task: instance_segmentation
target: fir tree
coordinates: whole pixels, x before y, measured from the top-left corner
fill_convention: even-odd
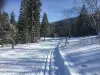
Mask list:
[[[40,8],[41,4],[40,0],[35,0],[33,4],[33,8],[34,6],[33,10],[34,12],[33,13],[34,19],[33,17],[34,20],[33,25],[34,23],[34,28],[35,32],[33,33],[35,33],[34,37],[35,37],[34,41],[38,41],[40,38],[40,13],[41,9]]]
[[[26,24],[25,19],[25,14],[26,2],[28,0],[22,0],[21,2],[20,13],[18,21],[18,26],[17,24],[18,32],[18,42],[21,43],[25,43],[25,30],[24,32],[25,28],[25,24],[26,26],[25,22]]]
[[[26,41],[27,40],[33,43],[33,42],[37,42],[40,38],[40,8],[41,4],[40,0],[22,0],[20,11],[20,14],[18,24],[19,33],[22,37],[23,35],[23,41]]]
[[[10,23],[10,28],[7,35],[9,36],[8,39],[11,40],[12,48],[13,50],[14,48],[14,46],[16,42],[16,35],[17,33],[15,25],[11,24]]]
[[[9,19],[9,17],[7,13],[5,12],[4,11],[1,15],[0,26],[0,40],[1,38],[0,42],[2,46],[4,43],[8,43],[4,41],[7,41],[4,39],[8,38],[4,36],[8,33],[8,32],[10,28]]]
[[[87,32],[86,31],[88,27],[88,22],[87,18],[88,14],[87,16],[87,11],[85,6],[84,4],[81,10],[80,14],[78,18],[78,20],[75,27],[75,36],[83,36],[87,35]]]
[[[6,0],[0,0],[0,24],[1,26],[2,16],[1,11],[4,5],[5,1]]]
[[[44,38],[45,41],[45,36],[46,37],[50,35],[50,31],[49,26],[47,15],[45,12],[44,14],[41,27],[41,36],[43,36]]]
[[[10,15],[10,23],[14,25],[16,25],[15,16],[14,12],[12,10],[12,13]]]
[[[8,31],[10,26],[9,25],[9,18],[8,13],[4,12],[1,14],[0,27],[0,36],[2,36],[8,32],[6,31]]]

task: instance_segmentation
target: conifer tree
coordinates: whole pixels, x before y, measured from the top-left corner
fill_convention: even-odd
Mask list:
[[[4,36],[8,33],[8,32],[10,28],[9,22],[9,18],[7,13],[5,12],[4,11],[1,15],[0,26],[0,37],[1,41],[0,42],[1,44],[6,43],[5,40],[6,42],[5,38],[8,38]]]
[[[40,0],[34,0],[34,2],[32,4],[33,8],[32,9],[32,17],[33,15],[32,20],[32,25],[33,29],[30,31],[32,31],[34,35],[32,36],[35,38],[31,39],[34,41],[32,42],[37,42],[40,38],[40,13],[41,9],[40,8],[41,4]],[[34,30],[34,31],[33,32],[33,30]]]
[[[25,30],[24,32],[25,29],[25,24],[26,26],[25,22],[26,24],[25,19],[25,14],[26,2],[28,0],[21,0],[20,12],[18,22],[17,29],[18,27],[18,42],[21,43],[25,43]]]
[[[48,20],[47,15],[45,12],[44,14],[41,27],[41,36],[44,37],[44,41],[45,39],[45,37],[49,36],[50,32]]]
[[[4,12],[1,14],[0,27],[0,36],[2,36],[7,33],[7,32],[9,29],[9,18],[8,13]]]
[[[18,22],[18,26],[19,34],[24,37],[23,38],[22,40],[25,42],[27,40],[33,43],[33,42],[37,42],[40,38],[40,8],[41,4],[40,0],[22,0],[20,11],[19,21]]]
[[[5,1],[6,0],[0,0],[0,24],[1,26],[2,15],[1,16],[1,11],[4,5]]]
[[[75,27],[75,36],[85,36],[87,32],[86,31],[88,27],[87,28],[88,24],[87,15],[88,17],[87,12],[85,5],[84,4],[81,10],[80,15],[79,15],[77,23]]]
[[[28,0],[26,4],[27,4],[26,10],[25,15],[26,13],[25,17],[26,15],[26,23],[27,21],[26,25],[27,23],[26,28],[29,32],[29,34],[31,37],[30,41],[33,43],[33,42],[37,42],[40,38],[40,8],[41,4],[40,0]]]
[[[14,46],[16,42],[16,35],[17,33],[15,25],[11,24],[10,23],[10,27],[7,35],[10,36],[6,38],[10,40],[11,40],[12,48],[13,50],[14,48]]]
[[[14,46],[16,42],[17,30],[16,26],[15,15],[13,11],[12,11],[10,15],[10,28],[8,32],[10,33],[8,33],[12,42],[12,49],[14,49]]]
[[[14,25],[16,25],[15,16],[14,12],[12,11],[10,15],[10,23]]]

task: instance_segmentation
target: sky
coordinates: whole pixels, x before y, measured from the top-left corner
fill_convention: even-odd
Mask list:
[[[41,20],[43,16],[44,11],[45,12],[47,13],[49,22],[52,22],[60,20],[65,18],[63,15],[62,11],[65,9],[69,9],[73,7],[73,0],[41,0],[42,4],[41,10],[42,8],[41,15]],[[21,1],[22,0],[7,0],[6,4],[4,8],[4,12],[5,11],[9,14],[13,11],[14,11],[16,19],[17,20],[18,20],[19,12]]]

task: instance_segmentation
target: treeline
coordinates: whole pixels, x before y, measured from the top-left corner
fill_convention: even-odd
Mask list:
[[[17,22],[15,19],[15,15],[13,11],[12,12],[10,16],[10,18],[8,14],[9,13],[3,12],[1,12],[0,15],[0,45],[4,46],[2,45],[7,44],[12,44],[12,48],[14,48],[14,45],[17,44],[33,43],[38,42],[40,39],[40,37],[44,37],[44,41],[45,39],[45,37],[49,37],[51,34],[49,23],[47,15],[47,13],[44,13],[42,22],[40,22],[40,18],[41,6],[42,5],[40,1],[41,0],[22,0],[21,3],[20,12],[19,17]],[[1,9],[3,6],[3,4],[2,4]],[[0,2],[2,3],[4,3],[5,2]],[[5,0],[1,0],[3,1]]]
[[[97,34],[96,30],[91,24],[89,20],[89,16],[87,11],[85,7],[85,6],[84,4],[81,10],[80,15],[77,17],[75,17],[63,20],[51,23],[50,22],[50,26],[53,27],[51,28],[56,30],[52,32],[54,33],[51,33],[51,34],[55,33],[53,34],[57,34],[55,35],[58,36],[62,37],[66,36],[69,37],[67,36],[72,37],[85,36],[96,35]],[[95,12],[94,17],[96,14]],[[99,26],[98,24],[97,27]]]
[[[95,27],[94,29],[93,27],[89,21],[88,15],[89,16],[85,6],[84,4],[81,10],[80,15],[77,17],[72,18],[63,20],[62,21],[52,22],[54,23],[49,23],[48,16],[47,18],[47,13],[44,13],[43,17],[42,22],[40,22],[40,18],[41,6],[42,5],[40,0],[22,0],[21,3],[20,12],[18,21],[15,20],[15,15],[13,11],[11,14],[9,19],[9,17],[7,13],[5,12],[0,12],[0,40],[0,44],[2,45],[11,43],[12,44],[12,48],[14,48],[14,45],[20,43],[18,44],[30,43],[34,43],[39,41],[41,37],[44,37],[44,41],[45,39],[45,37],[69,37],[69,38],[75,36],[86,36],[93,35],[97,34]],[[3,1],[3,2],[0,2],[1,3],[2,3],[0,7],[0,11],[1,11],[2,7],[3,7],[4,3],[5,0],[0,0]],[[98,29],[99,24],[95,26],[97,27]],[[95,12],[94,17],[96,14]]]
[[[14,48],[14,45],[19,43],[21,44],[28,43],[32,43],[36,42],[40,40],[40,18],[41,4],[40,0],[22,0],[20,9],[20,13],[18,21],[18,23],[15,19],[15,15],[13,11],[10,16],[10,18],[8,14],[8,13],[5,12],[0,12],[0,39],[0,43],[3,47],[4,44],[10,44],[10,43],[12,44],[12,48]],[[4,1],[6,0],[0,0],[1,1],[0,4],[0,11],[1,11],[2,7],[3,9]]]

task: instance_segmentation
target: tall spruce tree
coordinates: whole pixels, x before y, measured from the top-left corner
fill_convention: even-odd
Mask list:
[[[33,6],[34,8],[33,12],[34,10],[33,16],[34,16],[33,20],[34,18],[34,22],[33,25],[34,23],[34,28],[37,28],[33,30],[35,30],[35,39],[37,42],[40,38],[40,13],[41,9],[40,8],[41,4],[40,0],[35,0],[33,4],[34,5],[36,6]]]
[[[27,9],[26,14],[28,25],[29,26],[27,26],[29,31],[31,31],[29,33],[31,37],[31,40],[30,40],[33,44],[33,42],[37,42],[40,38],[40,8],[41,4],[40,0],[31,0],[27,1],[27,7],[26,11]]]
[[[25,42],[23,43],[27,43],[27,41],[31,42],[34,43],[32,42],[37,42],[40,38],[40,8],[41,4],[40,0],[22,0],[20,11],[20,13],[18,25],[19,32],[20,36],[23,36],[23,39],[21,39]]]
[[[1,26],[2,15],[1,16],[1,11],[4,5],[5,1],[6,0],[0,0],[0,24]]]
[[[6,33],[7,35],[10,28],[9,19],[8,13],[4,12],[1,14],[0,27],[0,40],[1,38],[0,43],[3,44],[8,42],[4,42],[7,40],[4,40],[8,37],[5,37]]]
[[[78,20],[75,27],[75,36],[83,36],[87,35],[87,31],[85,30],[88,30],[87,27],[88,29],[87,25],[88,27],[88,22],[87,15],[88,17],[87,12],[85,5],[84,4],[81,10],[80,14],[78,18]]]
[[[44,14],[41,26],[41,36],[44,37],[44,39],[45,41],[45,36],[46,37],[50,35],[50,30],[49,25],[48,18],[46,13],[44,13]]]
[[[10,26],[9,33],[8,33],[12,42],[12,49],[14,49],[14,46],[16,42],[17,30],[16,26],[15,15],[13,11],[12,11],[10,15]]]
[[[25,38],[26,40],[25,33],[26,22],[25,18],[26,16],[25,15],[26,3],[27,0],[21,0],[21,4],[19,17],[18,22],[17,29],[18,27],[18,43],[26,43]]]
[[[14,12],[12,11],[10,15],[10,23],[14,25],[16,25],[15,16]]]
[[[5,35],[9,29],[9,18],[8,13],[4,12],[1,14],[0,27],[0,35],[2,38],[4,34]]]
[[[1,19],[1,11],[4,5],[5,1],[6,0],[0,0],[0,20],[1,22],[2,17]],[[1,24],[2,23],[0,23],[0,24]]]

